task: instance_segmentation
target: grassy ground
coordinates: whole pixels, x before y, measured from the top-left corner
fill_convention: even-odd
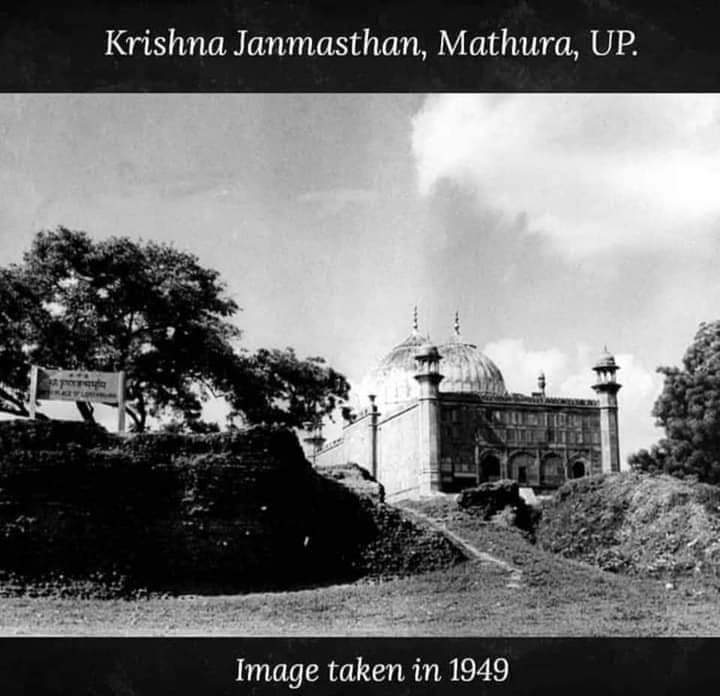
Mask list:
[[[473,545],[505,560],[521,571],[520,582],[510,582],[509,573],[491,562],[467,561],[449,570],[433,572],[404,579],[371,583],[365,582],[292,592],[223,596],[192,596],[115,601],[17,597],[0,599],[0,631],[3,635],[34,634],[155,635],[159,634],[244,635],[544,635],[720,635],[720,597],[709,591],[666,589],[662,582],[617,576],[543,552],[512,530],[482,523],[443,504],[424,504],[423,511],[442,522]]]

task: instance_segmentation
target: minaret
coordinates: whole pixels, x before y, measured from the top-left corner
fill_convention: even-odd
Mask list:
[[[379,411],[376,402],[376,395],[370,393],[368,396],[370,402],[369,415],[369,449],[368,470],[375,479],[378,474],[377,465],[377,435],[379,415]]]
[[[614,358],[605,347],[602,354],[593,369],[596,373],[596,383],[591,387],[598,395],[600,407],[601,453],[602,473],[620,472],[619,440],[618,433],[618,414],[617,393],[622,386],[616,382],[616,373],[619,368],[616,363]]]
[[[439,385],[443,377],[438,370],[441,357],[436,346],[427,344],[420,348],[416,357],[418,371],[415,377],[419,385],[418,410],[418,426],[419,438],[418,445],[419,489],[420,495],[427,495],[440,490],[440,418]]]

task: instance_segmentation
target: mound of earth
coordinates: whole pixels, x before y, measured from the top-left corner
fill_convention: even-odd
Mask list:
[[[368,532],[352,552],[354,568],[362,577],[397,577],[447,568],[465,560],[464,553],[444,535],[431,528],[405,516],[401,510],[385,504],[383,487],[363,468],[355,464],[319,468],[318,472],[330,482],[340,484],[351,498],[359,501],[361,513],[365,518],[365,526],[370,523]]]
[[[369,497],[376,502],[384,503],[385,493],[383,486],[365,469],[354,463],[347,463],[319,468],[318,473],[327,478],[339,482],[357,494],[364,497]]]
[[[653,475],[628,472],[580,479],[567,483],[545,504],[537,532],[538,543],[546,549],[565,556],[593,564],[605,570],[622,573],[648,575],[669,580],[692,577],[720,586],[720,487],[682,480],[664,475]]]
[[[458,507],[485,520],[489,520],[508,527],[516,527],[530,533],[534,527],[536,515],[520,495],[518,483],[512,480],[498,480],[500,481],[482,483],[476,487],[463,490],[457,495],[456,500]]]

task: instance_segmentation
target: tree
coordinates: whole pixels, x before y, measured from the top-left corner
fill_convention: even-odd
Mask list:
[[[344,376],[327,366],[323,358],[314,356],[300,361],[291,347],[284,350],[261,349],[246,359],[241,366],[246,382],[242,382],[243,374],[236,375],[236,383],[242,388],[234,390],[230,401],[237,411],[253,422],[270,422],[309,429],[319,426],[324,417],[331,415],[348,396],[349,385]]]
[[[32,325],[40,310],[28,287],[13,269],[0,269],[0,410],[18,416],[28,416],[26,407],[29,364],[27,360]]]
[[[666,436],[649,451],[642,450],[630,457],[630,465],[639,470],[662,471],[680,476],[695,476],[701,480],[712,483],[720,483],[720,321],[701,324],[693,342],[684,355],[681,367],[661,367],[657,370],[665,377],[663,389],[654,406],[653,413],[659,426],[664,428]]]
[[[21,263],[0,271],[0,411],[27,416],[28,369],[32,363],[56,368],[127,372],[128,411],[135,430],[145,430],[150,416],[168,416],[198,429],[203,400],[211,396],[224,396],[248,422],[274,422],[298,426],[310,411],[325,414],[330,406],[347,396],[347,381],[315,358],[299,361],[291,351],[260,351],[252,355],[238,348],[240,330],[230,321],[238,309],[216,271],[202,267],[196,257],[166,244],[136,242],[122,236],[95,242],[85,233],[62,228],[38,233]],[[94,421],[93,406],[79,401],[77,407],[85,420]]]

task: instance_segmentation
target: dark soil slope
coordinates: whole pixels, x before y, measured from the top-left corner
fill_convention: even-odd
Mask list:
[[[372,531],[356,549],[353,555],[355,568],[362,576],[387,577],[397,577],[446,568],[465,559],[463,553],[443,535],[432,528],[407,517],[403,511],[384,503],[384,488],[365,470],[354,463],[318,469],[330,486],[339,484],[348,497],[347,503],[359,502],[361,515],[371,522]],[[347,516],[347,511],[338,510],[335,517],[340,520]]]
[[[561,488],[545,506],[537,533],[538,542],[544,548],[567,557],[591,563],[607,570],[624,573],[648,575],[668,579],[692,578],[720,585],[720,488],[710,485],[684,481],[664,475],[655,476],[629,472],[588,478],[570,482]]]

